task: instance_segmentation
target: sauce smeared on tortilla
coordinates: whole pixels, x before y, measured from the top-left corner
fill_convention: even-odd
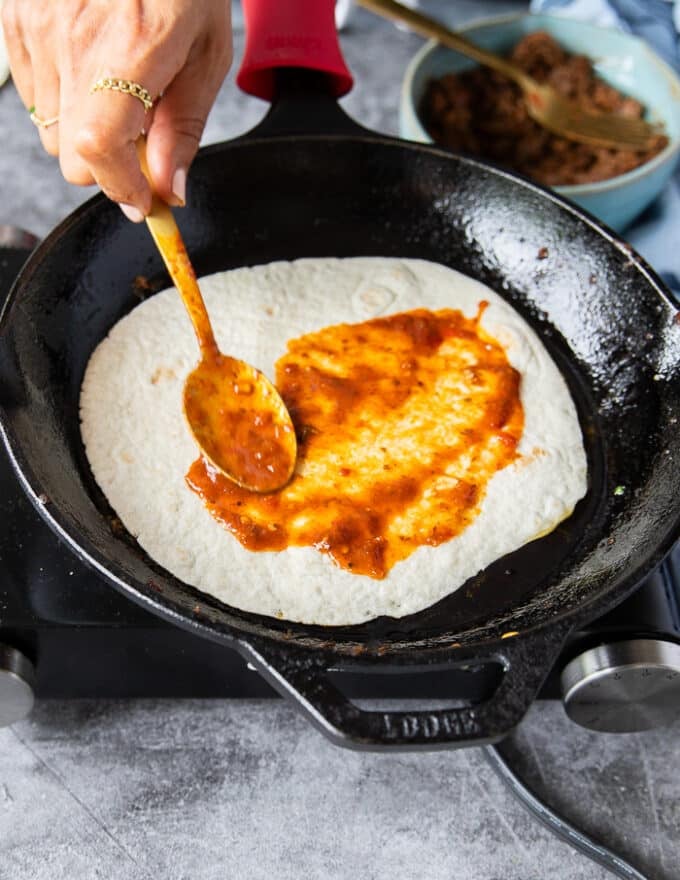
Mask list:
[[[519,391],[520,375],[509,363],[501,345],[484,331],[479,322],[487,303],[481,302],[476,317],[466,318],[461,311],[420,309],[351,325],[341,323],[290,341],[287,353],[276,363],[277,386],[291,414],[298,434],[299,452],[295,476],[282,491],[260,496],[242,489],[217,473],[204,459],[196,460],[187,474],[187,483],[203,500],[210,512],[247,548],[254,551],[282,550],[290,546],[313,546],[350,572],[382,579],[395,563],[406,558],[420,545],[438,545],[461,533],[477,516],[489,479],[515,459],[524,419]]]

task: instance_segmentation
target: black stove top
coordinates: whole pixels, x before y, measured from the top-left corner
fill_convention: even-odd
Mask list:
[[[184,631],[160,619],[123,597],[75,558],[50,531],[27,500],[13,472],[4,448],[0,448],[0,674],[2,670],[3,647],[28,658],[35,668],[34,692],[40,697],[125,697],[148,696],[183,697],[246,697],[271,696],[275,693],[234,651]],[[584,656],[586,680],[597,689],[602,679],[592,676],[592,658],[610,645],[664,644],[680,650],[680,544],[665,564],[642,584],[639,590],[618,608],[572,638],[542,692],[542,697],[559,697],[561,672]],[[347,675],[342,681],[349,697],[443,698],[482,699],[496,681],[482,671],[456,670],[424,676]],[[0,235],[0,302],[27,252],[3,249]],[[636,651],[621,658],[619,651],[612,673],[613,683],[620,682],[621,669],[656,669],[656,654],[647,655],[642,665]],[[672,660],[661,663],[664,680],[680,683],[680,671]]]

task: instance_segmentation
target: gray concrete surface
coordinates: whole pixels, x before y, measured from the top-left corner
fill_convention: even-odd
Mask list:
[[[550,836],[509,797],[477,750],[411,755],[364,754],[337,750],[281,701],[83,701],[39,703],[30,719],[0,731],[0,880],[133,880],[209,880],[213,878],[361,880],[471,878],[486,880],[600,880],[608,874]],[[680,723],[669,729],[619,737],[590,734],[569,723],[558,704],[542,703],[533,708],[514,741],[517,758],[533,785],[571,818],[634,860],[653,880],[677,880],[680,876]],[[43,235],[90,193],[63,183],[54,160],[42,153],[35,131],[11,85],[0,91],[0,223],[15,223]],[[363,124],[395,133],[401,71],[421,41],[360,12],[341,40],[357,83],[344,105]],[[262,116],[266,106],[237,92],[232,76],[224,87],[205,131],[206,144],[246,131]],[[475,15],[523,7],[519,1],[433,3],[454,24]],[[242,31],[237,24],[236,57],[241,53]]]
[[[29,720],[0,731],[0,880],[77,880],[81,878],[197,880],[244,878],[251,880],[298,880],[302,878],[389,880],[476,878],[487,880],[599,880],[610,875],[552,837],[511,799],[477,750],[391,755],[351,752],[333,747],[282,701],[80,701],[40,703]],[[680,726],[642,735],[591,735],[569,723],[557,703],[540,703],[532,709],[515,742],[529,779],[567,813],[609,844],[627,853],[656,880],[675,880],[679,875],[680,810],[677,769],[680,761]]]

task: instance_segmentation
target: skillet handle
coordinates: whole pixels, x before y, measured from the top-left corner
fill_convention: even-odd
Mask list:
[[[250,642],[246,646],[248,658],[257,669],[282,695],[293,699],[323,733],[338,745],[356,749],[377,750],[417,750],[480,745],[499,741],[509,734],[526,713],[555,662],[571,629],[570,625],[558,624],[536,635],[510,638],[485,654],[453,654],[448,658],[452,666],[467,664],[478,667],[490,662],[500,663],[503,671],[501,682],[491,696],[482,703],[435,710],[381,711],[366,711],[350,701],[329,679],[328,670],[337,665],[337,659],[279,644]],[[344,667],[350,672],[353,663]]]
[[[304,68],[323,72],[329,75],[333,96],[340,97],[352,88],[353,80],[340,51],[335,24],[335,0],[242,0],[246,29],[246,46],[242,63],[236,78],[238,86],[249,94],[271,101],[275,93],[275,71],[280,68]]]

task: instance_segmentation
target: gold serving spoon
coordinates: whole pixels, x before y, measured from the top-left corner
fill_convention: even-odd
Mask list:
[[[640,119],[628,118],[613,114],[597,114],[585,112],[573,102],[560,96],[552,87],[539,83],[510,61],[477,45],[428,17],[393,0],[357,0],[358,4],[371,11],[388,19],[404,22],[409,29],[457,51],[505,75],[521,88],[528,113],[538,123],[554,133],[575,141],[606,147],[638,151],[646,148],[662,133],[660,128]]]
[[[293,475],[297,453],[296,435],[288,410],[273,384],[258,370],[245,362],[223,354],[219,351],[202,295],[179,230],[169,206],[154,193],[151,210],[146,219],[148,227],[190,317],[200,348],[201,360],[185,381],[183,396],[184,413],[190,429],[204,457],[219,471],[243,488],[260,493],[273,492],[283,487]],[[149,181],[145,140],[141,137],[136,145],[143,172]]]

